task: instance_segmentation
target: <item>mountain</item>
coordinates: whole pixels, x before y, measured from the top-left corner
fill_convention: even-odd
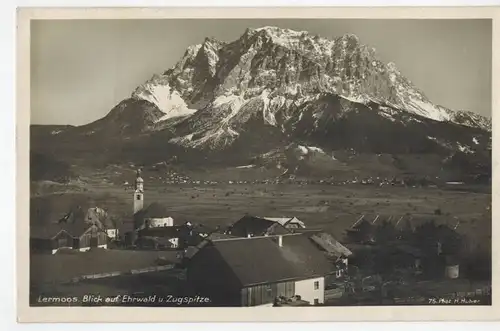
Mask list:
[[[334,155],[343,153],[362,154],[413,155],[417,154],[438,155],[449,163],[455,155],[466,155],[462,160],[472,155],[482,163],[488,162],[491,151],[491,119],[466,111],[454,111],[433,103],[399,71],[394,63],[385,64],[378,59],[375,49],[362,44],[355,35],[347,34],[333,40],[325,39],[307,32],[271,27],[247,29],[240,38],[228,44],[208,37],[201,44],[190,46],[176,65],[137,87],[128,99],[122,101],[100,120],[81,127],[71,127],[45,136],[55,144],[50,148],[52,152],[61,152],[60,141],[75,141],[73,145],[66,145],[66,149],[105,149],[107,157],[117,160],[148,163],[178,157],[185,163],[235,163],[261,161],[268,156],[280,154],[275,164],[303,162],[300,150],[307,154],[321,155],[321,165],[335,168],[339,162]]]

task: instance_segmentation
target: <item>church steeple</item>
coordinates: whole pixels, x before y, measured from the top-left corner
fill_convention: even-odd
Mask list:
[[[141,171],[142,170],[138,169],[136,175],[135,186],[133,204],[133,208],[134,214],[143,209],[144,199],[144,189],[143,187],[144,181],[141,176]]]

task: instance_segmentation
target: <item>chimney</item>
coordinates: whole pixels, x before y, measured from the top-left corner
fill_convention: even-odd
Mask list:
[[[284,236],[280,235],[278,237],[278,243],[279,247],[283,247],[283,237]]]

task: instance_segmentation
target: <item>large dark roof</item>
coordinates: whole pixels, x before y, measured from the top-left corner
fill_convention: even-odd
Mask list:
[[[185,257],[189,259],[193,257],[198,251],[207,245],[214,241],[221,240],[229,239],[234,238],[232,239],[237,238],[237,237],[222,233],[214,232],[210,234],[207,237],[203,238],[200,237],[200,241],[195,245],[191,245],[186,249],[185,253]]]
[[[168,226],[164,227],[154,227],[142,229],[138,231],[139,236],[159,237],[178,238],[181,233],[182,227],[178,226]]]
[[[142,218],[164,218],[169,216],[169,214],[168,210],[166,206],[162,204],[157,202],[153,202],[147,207],[136,213],[136,216],[140,216]]]
[[[279,223],[266,219],[248,215],[242,218],[230,226],[230,234],[235,236],[242,237],[247,237],[248,235],[255,236],[262,236],[266,234],[285,234],[290,232]]]
[[[353,254],[352,252],[338,241],[330,234],[325,232],[319,232],[313,233],[310,237],[310,239],[323,249],[330,255],[337,257],[347,257]]]
[[[201,250],[208,250],[208,254],[197,254],[192,262],[196,263],[197,256],[203,259],[222,259],[227,264],[242,286],[249,286],[257,284],[277,282],[291,280],[305,279],[324,276],[333,270],[333,266],[326,258],[311,242],[307,236],[296,234],[282,236],[283,247],[278,246],[278,236],[260,237],[217,240],[213,241]]]

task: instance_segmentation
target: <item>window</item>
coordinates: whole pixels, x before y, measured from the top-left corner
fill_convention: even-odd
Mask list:
[[[136,198],[136,200],[141,200],[141,196],[139,195],[137,195]]]
[[[314,300],[314,305],[318,305],[319,304],[319,300],[320,299],[316,298]]]
[[[318,290],[319,288],[319,281],[315,281],[314,284],[314,290]]]

